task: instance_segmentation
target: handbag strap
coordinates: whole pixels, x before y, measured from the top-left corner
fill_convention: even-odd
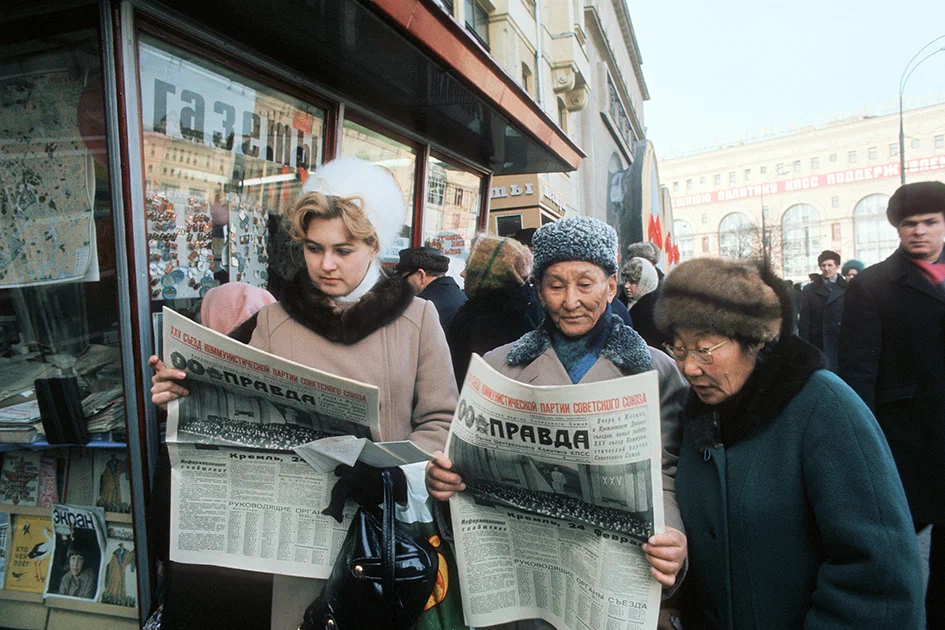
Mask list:
[[[382,517],[382,584],[383,594],[389,605],[393,604],[395,573],[395,563],[394,504],[393,481],[389,471],[383,470],[382,475],[384,498]]]

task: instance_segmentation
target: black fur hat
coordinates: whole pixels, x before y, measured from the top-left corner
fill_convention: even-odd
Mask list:
[[[833,251],[829,250],[824,250],[818,257],[817,261],[819,265],[828,260],[834,260],[837,265],[839,266],[841,262],[841,258],[839,254]]]
[[[889,200],[886,212],[887,218],[892,225],[897,228],[903,219],[914,215],[940,212],[945,214],[945,183],[934,181],[925,181],[901,185]]]
[[[400,250],[399,255],[400,259],[395,269],[396,273],[401,274],[422,269],[429,274],[442,274],[448,272],[450,259],[438,250],[430,247],[415,247]]]

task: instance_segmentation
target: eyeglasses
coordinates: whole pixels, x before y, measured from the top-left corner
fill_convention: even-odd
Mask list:
[[[706,364],[712,364],[714,360],[712,352],[732,340],[728,338],[717,344],[709,348],[701,348],[689,349],[683,346],[674,346],[670,344],[663,344],[666,352],[678,362],[684,362],[691,353],[697,363]]]

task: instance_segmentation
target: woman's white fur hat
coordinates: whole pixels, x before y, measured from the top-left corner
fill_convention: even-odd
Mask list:
[[[318,192],[328,196],[334,196],[346,198],[355,197],[361,199],[363,212],[377,232],[380,251],[382,252],[392,247],[406,220],[406,209],[403,192],[391,172],[385,168],[357,158],[343,157],[321,165],[308,178],[303,186],[302,193]]]

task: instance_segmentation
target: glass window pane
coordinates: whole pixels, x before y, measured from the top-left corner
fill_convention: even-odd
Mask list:
[[[427,186],[431,189],[431,182],[442,182],[443,192],[442,198],[428,196],[424,211],[423,244],[439,249],[451,258],[449,274],[463,287],[463,283],[459,274],[464,269],[469,245],[477,232],[480,213],[480,194],[482,177],[478,174],[431,155],[429,161]],[[434,203],[441,199],[443,203]]]
[[[389,250],[380,253],[379,258],[380,262],[395,263],[399,261],[399,250],[410,247],[413,221],[414,191],[414,184],[416,176],[416,149],[379,132],[349,120],[345,120],[343,127],[343,136],[341,148],[341,154],[346,157],[356,157],[384,167],[391,171],[404,193],[407,210],[407,222],[401,232],[400,236]]]
[[[296,198],[306,177],[321,161],[325,111],[142,34],[139,49],[144,145],[151,298],[156,301],[175,300],[170,306],[185,314],[195,315],[199,299],[212,287],[225,282],[244,282],[266,289],[279,296],[282,286],[301,266],[301,251],[289,241],[278,219],[282,209]]]
[[[35,515],[14,514],[11,532],[20,519],[31,519],[41,533],[30,542],[44,543],[42,513],[49,528],[51,502],[103,507],[108,512],[130,514],[131,490],[126,476],[102,474],[105,468],[127,472],[126,425],[120,344],[118,283],[106,136],[103,79],[95,11],[88,11],[87,26],[71,19],[66,31],[54,27],[59,18],[47,15],[41,35],[27,41],[10,43],[18,28],[8,24],[0,45],[0,325],[0,402],[5,420],[18,419],[16,428],[0,436],[0,452],[17,448],[17,443],[41,440],[42,436],[72,443],[94,440],[97,448],[29,450],[2,453],[4,475],[16,473],[22,486],[0,499],[0,512],[35,510]],[[49,544],[31,566],[16,590],[40,593],[47,578],[53,594],[68,573],[68,562],[63,563],[66,534],[58,528],[55,555]],[[104,546],[86,548],[87,557],[112,556],[120,529],[126,549],[134,554],[130,518],[121,516],[126,525],[110,529]],[[106,588],[100,602],[136,607],[135,573],[121,573],[129,591],[120,598]],[[7,601],[0,617],[21,603]],[[86,602],[88,613],[99,612],[98,604]],[[95,582],[97,559],[91,569]],[[39,422],[43,412],[47,427]]]
[[[118,316],[112,212],[109,187],[101,68],[95,30],[58,34],[25,43],[0,46],[0,228],[4,232],[0,242],[0,404],[11,395],[33,390],[33,379],[44,376],[91,374],[80,381],[80,392],[121,386],[121,375],[118,345]]]

